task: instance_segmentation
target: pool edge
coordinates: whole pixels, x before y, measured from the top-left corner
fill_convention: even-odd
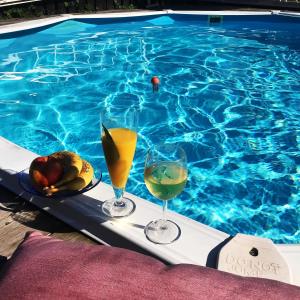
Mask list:
[[[171,14],[190,15],[261,15],[267,15],[278,14],[279,11],[247,11],[183,11],[163,10],[161,11],[156,11],[122,12],[107,13],[95,14],[63,14],[58,16],[45,18],[36,20],[25,21],[23,22],[0,26],[0,34],[4,34],[11,33],[28,30],[36,29],[69,20],[84,19],[101,19],[110,18],[131,17],[165,15]]]
[[[165,9],[167,10],[155,11],[122,12],[103,13],[89,14],[62,14],[58,16],[42,18],[43,19],[31,20],[5,25],[0,25],[0,34],[6,34],[36,29],[52,25],[69,20],[84,19],[98,19],[113,18],[132,17],[155,16],[172,14],[183,15],[213,15],[242,16],[240,15],[248,16],[252,16],[259,15],[257,16],[270,15],[278,15],[288,17],[300,17],[300,13],[296,12],[286,12],[278,10],[254,11],[242,11],[244,10],[236,11],[179,11],[174,11],[170,9]]]

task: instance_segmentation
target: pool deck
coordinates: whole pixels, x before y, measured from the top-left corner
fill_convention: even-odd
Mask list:
[[[82,195],[55,200],[33,195],[23,190],[20,186],[18,180],[18,173],[28,167],[30,163],[37,155],[1,137],[0,139],[0,255],[5,256],[11,255],[17,245],[22,239],[25,231],[35,229],[63,239],[80,240],[86,242],[94,242],[128,248],[155,256],[171,264],[186,263],[215,267],[218,251],[230,236],[227,234],[173,212],[169,212],[169,218],[173,220],[180,225],[182,232],[180,239],[172,244],[163,246],[154,244],[147,240],[144,235],[144,228],[147,223],[161,216],[161,207],[134,195],[128,194],[136,203],[136,212],[127,218],[116,220],[108,219],[101,214],[101,203],[114,195],[112,189],[108,184],[101,183],[93,189]],[[3,26],[0,29],[0,33],[19,31],[51,24],[65,20],[86,17],[88,15],[64,15],[56,17]],[[300,245],[276,245],[290,266],[293,276],[293,284],[300,286]],[[115,17],[139,15],[161,15],[173,13],[173,11],[163,11],[161,12],[148,12],[101,14],[101,17]],[[256,14],[267,15],[280,12],[269,11],[259,12],[223,12],[217,14],[243,14],[247,15]],[[175,13],[216,14],[216,12],[176,12]],[[99,14],[92,14],[89,18],[99,18]]]
[[[0,34],[9,33],[37,28],[42,27],[69,20],[73,20],[87,18],[93,19],[110,18],[130,17],[145,16],[154,16],[178,14],[203,15],[239,15],[237,16],[246,15],[280,15],[294,17],[300,17],[300,12],[290,12],[277,10],[263,9],[259,10],[259,9],[254,10],[250,9],[240,10],[226,10],[222,11],[216,10],[203,11],[185,10],[169,10],[155,11],[157,10],[139,10],[123,12],[118,11],[116,12],[97,13],[89,14],[65,14],[44,18],[28,20],[17,20],[13,23],[0,23]]]
[[[84,17],[90,17],[91,15],[99,17],[110,15],[119,15],[117,14],[126,15],[139,15],[152,14],[164,12],[172,12],[176,13],[185,12],[183,13],[191,12],[195,12],[197,13],[202,12],[206,13],[209,12],[214,13],[225,12],[229,12],[232,14],[240,14],[250,12],[260,13],[276,11],[280,11],[289,13],[297,13],[297,11],[290,10],[287,8],[257,7],[253,7],[245,5],[231,4],[204,3],[201,5],[195,6],[177,7],[175,6],[161,10],[157,9],[141,9],[125,10],[127,9],[119,10],[113,10],[99,11],[91,13],[84,13],[62,14],[45,16],[33,18],[23,18],[0,19],[0,27],[3,26],[27,22],[43,22],[52,19],[63,18],[66,16],[71,15],[75,17],[79,16]],[[299,11],[300,9],[300,3],[299,5]]]
[[[0,185],[0,256],[9,257],[12,255],[16,248],[23,239],[26,232],[31,231],[39,231],[42,233],[59,239],[73,241],[78,241],[85,243],[96,244],[96,242],[75,230],[61,221],[53,217],[7,189]]]

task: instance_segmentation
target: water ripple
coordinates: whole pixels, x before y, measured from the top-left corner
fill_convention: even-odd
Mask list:
[[[180,196],[170,202],[170,208],[199,221],[232,234],[240,232],[271,238],[276,242],[299,243],[300,239],[300,129],[300,76],[300,49],[299,24],[291,23],[291,28],[282,23],[223,22],[222,26],[209,27],[206,22],[184,21],[160,23],[157,18],[152,22],[137,22],[100,25],[68,21],[30,36],[0,41],[0,80],[1,98],[0,103],[1,135],[37,153],[44,154],[63,149],[76,151],[92,162],[98,174],[102,170],[103,180],[109,182],[99,139],[99,111],[123,105],[125,109],[134,106],[140,109],[139,141],[127,190],[156,203],[160,202],[150,195],[143,183],[144,158],[149,147],[163,140],[172,143],[181,143],[188,155],[189,177],[187,187]],[[161,81],[159,93],[153,94],[150,80],[153,75],[159,76]]]

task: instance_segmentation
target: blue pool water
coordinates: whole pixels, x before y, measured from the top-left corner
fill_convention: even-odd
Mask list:
[[[160,141],[181,143],[187,152],[189,176],[188,183],[183,193],[169,203],[170,209],[231,234],[241,232],[271,238],[278,243],[300,243],[300,237],[300,125],[300,19],[274,16],[224,17],[221,24],[209,25],[205,16],[171,16],[121,20],[67,21],[37,32],[29,31],[16,35],[4,35],[0,40],[0,134],[10,140],[42,155],[63,149],[75,151],[92,162],[97,171],[103,170],[103,181],[109,182],[99,138],[99,110],[123,104],[125,110],[133,105],[140,109],[139,139],[134,164],[127,187],[128,191],[155,202],[160,203],[148,193],[143,181],[143,171],[146,148]],[[153,93],[150,81],[153,75],[159,76],[161,84],[159,93]]]

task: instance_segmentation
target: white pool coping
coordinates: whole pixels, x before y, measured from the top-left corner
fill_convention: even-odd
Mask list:
[[[172,14],[193,15],[204,15],[241,16],[252,16],[259,15],[257,16],[270,15],[279,15],[291,17],[300,17],[300,13],[296,12],[286,12],[278,10],[262,11],[183,11],[163,10],[161,11],[141,11],[123,12],[119,12],[96,14],[64,14],[52,17],[43,18],[35,20],[26,21],[12,24],[4,25],[0,26],[0,34],[17,32],[23,30],[27,30],[42,27],[69,20],[84,19],[100,19],[128,17],[149,16],[155,16]]]
[[[114,196],[112,189],[108,184],[101,183],[92,190],[84,194],[70,198],[66,198],[59,202],[29,194],[19,186],[16,174],[29,166],[31,161],[38,155],[11,142],[0,136],[0,184],[19,195],[56,217],[62,220],[76,229],[102,243],[107,243],[103,239],[103,228],[115,233],[159,257],[173,264],[182,263],[188,263],[206,266],[208,259],[216,259],[216,253],[212,254],[212,250],[229,237],[229,235],[220,231],[173,212],[169,212],[169,217],[181,226],[182,234],[179,240],[169,245],[155,245],[146,239],[142,228],[151,221],[161,216],[161,207],[134,195],[128,194],[136,203],[136,212],[129,217],[119,220],[107,220],[101,215],[100,208],[102,202]],[[260,15],[283,14],[279,11],[260,12],[230,11],[204,11],[199,12],[175,11],[168,10],[156,12],[138,12],[112,13],[85,15],[75,15],[71,14],[7,25],[0,27],[0,33],[8,33],[40,27],[71,19],[131,17],[138,16],[176,14],[221,15]],[[293,284],[300,286],[300,245],[291,245],[284,244],[276,246],[289,264],[293,278]],[[300,13],[289,13],[288,16],[300,16]]]
[[[263,11],[183,11],[164,10],[160,11],[141,11],[123,12],[119,12],[96,14],[63,14],[58,16],[45,18],[34,20],[26,21],[18,23],[13,24],[3,25],[0,28],[0,34],[16,32],[21,30],[25,30],[32,29],[54,24],[60,22],[68,20],[83,19],[88,19],[86,18],[95,19],[101,19],[114,18],[127,17],[150,16],[155,16],[172,14],[176,14],[201,15],[233,15],[238,16],[245,15],[243,16],[267,15],[278,14],[286,16],[300,16],[300,13],[287,13],[281,12],[277,10]]]

